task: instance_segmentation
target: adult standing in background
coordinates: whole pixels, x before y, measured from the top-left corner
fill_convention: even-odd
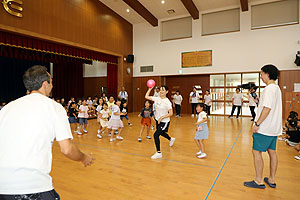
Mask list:
[[[127,102],[128,102],[128,94],[125,90],[125,87],[123,86],[121,91],[119,92],[118,96],[121,100],[122,103]]]
[[[256,88],[252,88],[254,87],[250,88],[249,92],[248,93],[249,102],[249,106],[251,113],[252,117],[251,121],[255,121],[254,120],[256,116],[255,109],[258,104],[259,99],[256,93]]]
[[[204,104],[206,108],[207,114],[208,115],[210,115],[210,109],[212,104],[212,100],[209,90],[206,90],[204,97]]]
[[[86,166],[92,164],[94,159],[89,155],[82,153],[72,142],[72,135],[66,112],[62,106],[49,98],[52,88],[52,79],[46,68],[42,66],[33,66],[26,71],[23,77],[24,85],[30,94],[11,102],[0,111],[0,199],[9,200],[25,199],[36,200],[60,200],[59,196],[53,188],[52,179],[49,174],[51,170],[52,162],[52,145],[55,138],[58,143],[63,154],[70,159],[76,161],[81,161]]]
[[[252,128],[253,136],[253,147],[252,151],[254,160],[254,164],[256,172],[256,176],[255,180],[243,183],[247,187],[263,189],[265,188],[264,182],[272,188],[276,188],[275,177],[276,172],[278,164],[278,160],[276,151],[277,137],[282,134],[282,95],[279,86],[274,82],[278,79],[279,73],[278,69],[273,65],[266,65],[261,68],[261,78],[263,82],[267,85],[264,89],[261,96],[254,125]],[[266,152],[267,150],[270,160],[270,170],[269,177],[263,178],[263,174],[264,162],[262,156],[262,152]]]
[[[240,88],[236,88],[236,93],[234,93],[232,100],[232,106],[233,104],[231,114],[229,117],[229,118],[233,118],[233,115],[236,108],[238,108],[237,114],[236,118],[238,118],[240,113],[241,107],[243,103],[243,95],[240,91]]]
[[[183,100],[183,98],[179,91],[177,90],[175,94],[173,96],[173,105],[175,106],[176,116],[177,117],[179,117],[180,119],[181,115],[181,104]]]
[[[196,87],[193,87],[193,91],[190,93],[189,102],[191,103],[192,109],[192,113],[191,117],[195,118],[194,117],[196,113],[197,115],[196,108],[196,107],[199,102],[200,95],[199,94],[196,89]]]
[[[156,97],[160,97],[160,89],[157,85],[155,88],[154,95],[152,96]]]

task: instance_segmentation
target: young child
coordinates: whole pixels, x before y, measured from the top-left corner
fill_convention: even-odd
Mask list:
[[[69,123],[71,124],[71,128],[72,128],[72,124],[74,124],[74,133],[75,133],[79,132],[77,130],[78,123],[77,125],[78,120],[77,116],[78,114],[78,110],[76,106],[76,104],[77,103],[73,102],[70,104],[69,113]]]
[[[80,128],[77,133],[78,135],[82,135],[81,130],[85,133],[87,133],[87,130],[86,130],[88,122],[87,120],[89,116],[88,113],[89,107],[88,109],[87,102],[85,99],[82,102],[82,106],[81,104],[79,108],[79,112],[78,116],[79,120]]]
[[[151,108],[151,104],[149,100],[146,100],[145,103],[145,107],[142,109],[140,115],[139,113],[139,117],[142,117],[141,122],[142,127],[140,133],[138,140],[140,142],[142,141],[141,136],[142,138],[142,134],[143,132],[146,125],[147,127],[147,134],[146,138],[148,139],[152,139],[151,138],[149,135],[151,124],[151,117],[153,117],[153,112]]]
[[[122,121],[124,117],[127,119],[128,123],[129,126],[133,126],[132,125],[130,122],[129,118],[127,114],[128,114],[128,111],[127,102],[123,102],[120,108],[121,112],[125,114],[120,117],[120,118]]]
[[[100,120],[100,127],[102,127],[98,133],[97,136],[100,140],[102,137],[101,133],[105,132],[106,128],[107,130],[108,124],[109,111],[108,108],[107,103],[103,103],[103,108],[100,112],[99,114]]]
[[[109,116],[111,116],[112,112],[112,108],[115,104],[115,100],[113,95],[110,95],[109,97],[109,101],[107,103],[109,111],[110,111]]]
[[[111,135],[110,142],[112,142],[117,139],[122,140],[123,140],[123,137],[121,137],[122,127],[123,129],[123,123],[120,118],[120,116],[124,115],[124,113],[121,113],[120,110],[121,101],[118,97],[116,100],[116,106],[115,104],[112,108],[112,112],[111,117],[108,123],[108,129],[110,129],[112,130]],[[115,140],[114,135],[114,134],[117,129],[118,131],[118,133]]]
[[[106,93],[102,93],[102,96],[101,97],[106,104],[108,100],[108,99],[106,95]]]
[[[69,100],[67,107],[68,106],[69,109],[71,103],[74,102],[75,102],[75,98],[74,97],[70,97],[72,98]]]
[[[91,96],[88,96],[87,103],[88,107],[90,107],[94,104],[93,103]]]
[[[206,112],[203,111],[204,105],[205,104],[201,103],[196,106],[196,110],[198,114],[198,119],[196,124],[197,126],[196,130],[195,139],[194,137],[196,143],[199,148],[200,151],[197,153],[196,152],[197,158],[203,158],[207,156],[205,152],[204,140],[209,138],[208,137],[209,131],[208,133],[207,119]]]
[[[103,129],[101,127],[100,118],[100,113],[103,108],[103,99],[99,99],[97,103],[98,105],[96,109],[97,115],[97,122],[99,122],[100,124],[100,126],[98,130],[98,134],[100,134],[100,130]]]

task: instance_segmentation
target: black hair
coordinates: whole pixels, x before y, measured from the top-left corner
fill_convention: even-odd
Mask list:
[[[40,65],[36,65],[31,67],[26,71],[25,72],[23,76],[23,82],[25,86],[26,89],[30,92],[34,91],[35,90],[39,90],[42,86],[43,82],[46,81],[49,83],[50,83],[50,76],[48,72],[46,67]]]
[[[145,100],[144,104],[144,106],[147,101],[150,105],[148,106],[151,107],[152,103],[150,100]]]
[[[269,79],[273,80],[277,80],[279,76],[279,71],[277,67],[271,64],[269,64],[264,66],[261,68],[261,72],[262,70],[263,72],[268,74],[269,75]]]
[[[71,108],[73,104],[77,105],[76,104],[75,102],[72,102],[70,105]]]
[[[210,91],[209,90],[205,90],[208,91],[208,92],[210,95]]]
[[[197,106],[204,108],[204,103],[198,103],[196,107],[199,107]]]
[[[102,107],[105,102],[102,98],[99,98],[97,102],[98,105],[100,105],[100,100],[102,100],[103,104],[102,102]]]
[[[123,101],[119,98],[116,98],[115,101],[116,102],[120,101],[121,102]]]
[[[168,90],[168,86],[164,85],[162,85],[161,88],[164,88],[167,92]]]
[[[239,88],[237,88],[235,89],[241,91],[241,89]]]
[[[181,94],[179,90],[176,90],[176,94],[178,92],[180,94]]]
[[[104,105],[108,106],[108,104],[104,102],[102,105],[103,108]]]
[[[74,98],[73,95],[70,99]]]
[[[114,95],[110,94],[108,97],[108,101],[110,98],[111,97],[113,97],[115,100]]]

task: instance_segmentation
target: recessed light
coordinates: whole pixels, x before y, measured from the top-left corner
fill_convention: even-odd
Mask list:
[[[161,3],[164,4],[165,4],[165,0],[162,0]]]
[[[131,9],[126,9],[126,13],[127,11],[129,14],[130,10]]]

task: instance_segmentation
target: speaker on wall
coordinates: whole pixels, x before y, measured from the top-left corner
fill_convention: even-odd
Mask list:
[[[130,54],[128,55],[126,61],[127,59],[127,63],[133,63],[134,61],[134,55]]]
[[[298,66],[300,66],[300,54],[299,50],[297,55],[296,53],[296,58],[294,63]]]

